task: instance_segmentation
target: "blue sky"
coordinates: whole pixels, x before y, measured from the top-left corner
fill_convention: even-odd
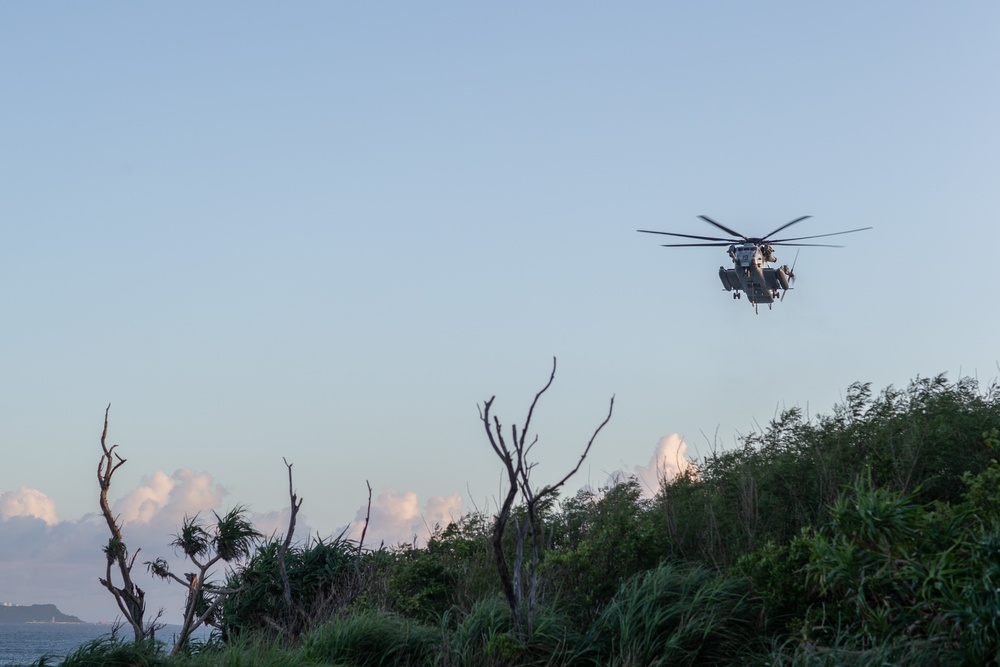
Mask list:
[[[497,494],[501,471],[483,435],[476,406],[496,393],[495,413],[518,424],[558,356],[558,376],[536,415],[538,481],[554,480],[570,469],[615,394],[615,413],[576,481],[600,486],[614,470],[647,465],[661,438],[677,432],[698,457],[767,422],[781,406],[828,413],[853,381],[870,381],[876,390],[935,373],[997,378],[995,277],[1000,166],[1000,95],[996,82],[1000,9],[992,3],[639,3],[466,4],[212,4],[9,4],[1,7],[0,250],[1,493],[7,493],[0,538],[18,525],[39,541],[84,528],[97,506],[96,466],[104,407],[111,402],[111,439],[129,460],[111,493],[123,503],[138,489],[188,488],[174,472],[189,468],[221,509],[242,501],[262,515],[288,505],[283,456],[292,461],[308,527],[326,536],[354,520],[370,481],[389,518],[403,493],[426,519],[435,507],[486,507]],[[716,274],[725,249],[667,249],[637,228],[713,235],[700,213],[751,236],[803,215],[815,216],[793,228],[803,236],[873,225],[874,230],[844,237],[845,249],[802,248],[786,302],[759,314],[722,291]],[[79,615],[111,614],[67,581],[50,593]],[[35,602],[24,590],[0,588],[2,601]],[[173,508],[198,511],[178,497]]]

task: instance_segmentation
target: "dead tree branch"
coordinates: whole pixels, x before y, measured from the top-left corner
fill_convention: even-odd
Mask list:
[[[535,464],[528,462],[527,455],[538,441],[537,435],[531,442],[527,441],[531,420],[539,400],[552,384],[556,370],[556,358],[553,358],[552,370],[548,381],[534,397],[520,433],[516,424],[511,425],[511,446],[503,436],[503,428],[499,419],[490,414],[495,396],[486,401],[480,411],[480,417],[492,449],[501,461],[507,475],[507,491],[496,518],[492,535],[492,547],[503,591],[511,611],[516,633],[523,641],[533,633],[534,609],[537,600],[539,580],[538,566],[544,546],[543,533],[539,514],[545,499],[555,494],[580,468],[588,455],[597,436],[609,421],[613,413],[614,397],[611,398],[608,415],[593,433],[574,468],[553,485],[546,486],[536,493],[531,486],[530,475]],[[514,502],[519,494],[522,498],[526,513],[524,523],[517,526],[513,572],[508,564],[504,544],[504,537]],[[530,565],[526,573],[524,565],[526,543],[530,549]],[[525,600],[525,586],[527,586],[527,600]]]
[[[370,515],[372,495],[372,488],[369,481],[366,479],[366,483],[368,490],[368,499],[365,522],[362,531],[358,545],[358,549],[359,559],[363,546],[370,519]]]
[[[292,466],[283,456],[283,460],[287,468],[290,503],[290,512],[289,525],[284,539],[278,551],[278,566],[279,574],[282,584],[284,601],[289,614],[293,613],[293,604],[291,587],[286,565],[286,555],[292,542],[297,516],[302,503],[294,491],[292,470]]]
[[[131,576],[133,566],[140,550],[131,555],[122,537],[119,517],[113,514],[108,498],[108,494],[114,473],[127,461],[116,452],[117,445],[108,446],[107,441],[110,405],[106,409],[103,429],[100,441],[103,453],[97,468],[97,477],[100,489],[99,500],[101,511],[111,535],[104,549],[106,557],[106,566],[105,577],[99,577],[99,581],[113,596],[125,620],[132,628],[136,643],[151,637],[159,627],[155,619],[147,624],[144,620],[145,608],[145,592],[134,583]],[[121,585],[115,585],[113,574],[117,570]]]

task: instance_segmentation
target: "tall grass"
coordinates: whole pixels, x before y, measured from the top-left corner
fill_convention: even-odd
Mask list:
[[[882,667],[890,665],[894,667],[957,667],[968,664],[983,664],[965,660],[959,651],[943,643],[909,639],[893,641],[887,640],[865,649],[857,649],[857,636],[849,632],[841,632],[838,639],[829,646],[821,646],[813,643],[790,640],[779,646],[761,663],[774,667]]]
[[[501,596],[494,596],[480,601],[458,620],[454,631],[448,634],[447,652],[442,655],[440,664],[444,667],[460,666],[493,667],[544,665],[571,665],[583,637],[558,603],[539,606],[536,610],[533,634],[524,641],[519,640],[515,633],[509,606]],[[441,625],[445,628],[451,623],[446,618]],[[450,613],[458,613],[457,608]]]
[[[441,649],[442,639],[440,630],[436,627],[425,625],[383,612],[369,611],[336,618],[306,633],[302,640],[301,658],[307,663],[345,663],[359,667],[404,666],[432,665]]]
[[[271,637],[261,633],[253,635],[246,635],[232,639],[224,644],[220,643],[206,646],[196,654],[175,658],[169,663],[170,667],[300,667],[307,664],[300,646],[292,645],[287,646]]]
[[[86,643],[67,656],[61,664],[66,667],[157,667],[168,664],[162,649],[162,645],[154,641],[126,642],[114,637],[102,637]]]
[[[460,619],[454,632],[450,637],[449,651],[446,662],[449,665],[480,665],[484,667],[493,667],[500,664],[497,660],[500,652],[507,653],[506,647],[513,643],[513,626],[509,607],[504,599],[498,596],[493,596],[476,602],[469,611]]]
[[[664,564],[655,569],[632,578],[624,584],[608,606],[600,613],[591,627],[578,659],[597,665],[636,666],[713,665],[736,664],[737,658],[753,648],[762,614],[762,605],[751,593],[747,582],[741,578],[720,575],[701,567]]]

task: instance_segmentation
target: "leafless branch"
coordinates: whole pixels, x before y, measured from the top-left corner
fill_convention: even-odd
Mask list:
[[[540,524],[540,510],[546,497],[554,494],[580,469],[597,436],[610,419],[613,412],[614,397],[611,398],[608,415],[593,433],[574,468],[555,484],[544,487],[537,494],[533,490],[530,477],[535,464],[528,461],[528,454],[538,441],[537,435],[528,443],[531,420],[541,397],[553,383],[557,359],[553,358],[552,370],[546,383],[533,399],[521,430],[514,423],[510,427],[512,450],[508,447],[499,418],[490,414],[495,396],[485,402],[479,413],[492,449],[501,460],[507,473],[508,489],[495,520],[492,537],[494,557],[504,593],[511,611],[516,635],[524,641],[533,631],[534,609],[538,593],[538,567],[544,544],[543,528]],[[507,563],[503,540],[513,504],[518,494],[523,498],[526,512],[525,522],[517,524],[513,573]],[[530,561],[525,572],[525,544],[530,544]],[[525,585],[527,588],[527,606],[523,605]],[[525,632],[522,612],[526,613],[527,627]],[[525,573],[529,581],[524,582]]]
[[[140,550],[136,550],[130,559],[128,549],[122,537],[119,517],[113,514],[108,498],[108,493],[111,486],[113,474],[127,461],[115,451],[117,445],[108,446],[107,441],[111,403],[106,408],[101,439],[102,455],[97,468],[97,475],[99,486],[99,505],[111,536],[105,549],[106,559],[106,576],[97,580],[112,594],[123,616],[132,628],[136,641],[140,641],[152,635],[159,626],[155,619],[146,626],[143,620],[145,610],[145,592],[132,581],[131,572]],[[121,582],[120,587],[114,583],[112,572],[116,566]]]
[[[580,457],[575,467],[558,482],[551,486],[547,487],[539,494],[539,498],[547,494],[554,492],[566,483],[570,477],[577,473],[588,454],[597,436],[604,427],[610,420],[613,412],[614,400],[614,395],[610,401],[609,411],[603,422],[597,427]]]
[[[286,562],[286,555],[292,541],[298,512],[302,502],[294,492],[292,466],[283,456],[283,461],[287,467],[289,484],[290,512],[289,525],[283,542],[278,551],[278,563],[279,575],[283,588],[283,595],[287,610],[292,613],[292,598],[290,581],[287,573]]]
[[[369,481],[366,479],[366,483],[368,490],[368,501],[365,521],[358,545],[358,554],[360,558],[365,537],[369,525],[372,494],[372,488]]]
[[[527,453],[524,449],[524,439],[530,427],[530,423],[536,406],[540,398],[549,388],[553,382],[556,370],[557,362],[556,357],[553,357],[552,371],[547,382],[535,396],[529,409],[522,431],[522,435],[520,443],[522,452]]]

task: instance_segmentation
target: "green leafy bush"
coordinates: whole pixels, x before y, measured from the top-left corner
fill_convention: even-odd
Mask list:
[[[638,480],[630,478],[598,492],[583,490],[563,503],[561,515],[552,522],[553,546],[546,555],[542,572],[549,588],[558,591],[561,603],[581,622],[586,623],[611,599],[623,581],[656,566],[663,554],[662,537],[657,534],[650,502],[642,498]]]
[[[962,476],[966,489],[958,503],[919,503],[919,488],[910,495],[875,487],[869,478],[860,479],[832,506],[830,523],[811,537],[808,577],[825,603],[812,608],[803,629],[804,642],[813,645],[872,654],[905,649],[914,664],[927,664],[933,654],[935,663],[995,664],[1000,655],[1000,517],[997,489],[1000,482],[1000,467],[994,459],[984,471]],[[999,446],[995,430],[982,435],[987,449]]]

